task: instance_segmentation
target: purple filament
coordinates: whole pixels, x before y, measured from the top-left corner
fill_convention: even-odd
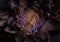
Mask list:
[[[28,31],[27,34],[28,32],[33,35],[37,32],[39,32],[37,31],[41,29],[43,25],[43,20],[42,22],[37,13],[35,13],[35,15],[37,19],[35,23],[34,22],[33,26],[29,27],[27,31]],[[25,25],[25,22],[24,17],[25,19],[24,15],[27,15],[23,13],[25,13],[24,8],[25,7],[21,7],[20,13],[21,15],[22,16],[18,17],[17,21],[18,19],[19,21],[20,24],[19,24],[21,27]]]
[[[30,31],[29,32],[29,33],[33,35],[37,32],[39,32],[37,31],[41,29],[43,25],[43,21],[40,20],[38,14],[35,14],[37,19],[35,23],[34,22],[33,26],[29,27],[27,31]],[[23,15],[18,18],[18,19],[20,23],[20,26],[24,26],[25,25],[24,16],[25,15]],[[27,32],[27,33],[28,33],[28,32]]]

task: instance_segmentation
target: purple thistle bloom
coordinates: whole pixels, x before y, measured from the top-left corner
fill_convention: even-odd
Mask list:
[[[32,26],[28,26],[27,32],[28,31],[27,33],[29,33],[33,35],[37,32],[39,31],[37,30],[40,30],[42,28],[43,24],[43,22],[39,17],[37,13],[33,14],[36,16],[36,19]],[[18,17],[19,22],[21,27],[26,25],[26,21],[23,19],[25,18],[24,15],[26,15],[25,12],[24,8],[22,6],[20,12],[21,16]],[[30,25],[31,25],[31,24],[30,23]]]

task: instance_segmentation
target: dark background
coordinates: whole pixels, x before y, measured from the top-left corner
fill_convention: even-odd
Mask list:
[[[51,42],[60,42],[60,30],[56,28],[60,28],[60,25],[59,27],[57,26],[58,27],[52,26],[50,26],[50,30],[48,29],[49,32],[51,37]],[[2,41],[9,42],[15,42],[13,34],[5,33],[7,32],[1,32],[0,30],[0,42],[4,42]],[[0,11],[4,9],[5,8],[10,7],[6,4],[8,3],[6,1],[8,0],[0,0]],[[46,25],[47,27],[45,28],[49,28],[48,25]],[[54,0],[54,1],[55,1],[56,0]],[[51,25],[52,25],[52,24],[51,23]],[[8,35],[9,35],[9,36],[8,37]]]

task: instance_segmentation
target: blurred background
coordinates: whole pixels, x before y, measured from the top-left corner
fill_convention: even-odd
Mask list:
[[[60,42],[60,0],[38,0],[39,4],[41,7],[40,8],[44,11],[48,18],[47,17],[48,20],[45,25],[45,29],[46,27],[48,31],[49,31],[51,39],[51,42]],[[14,36],[13,35],[15,34],[10,34],[6,32],[3,31],[5,23],[6,23],[7,19],[9,19],[9,18],[8,14],[9,16],[8,11],[10,8],[9,9],[9,4],[8,0],[0,0],[0,41],[4,42],[2,41],[10,42],[15,42],[15,40],[13,40]],[[29,2],[31,3],[30,0]],[[1,30],[1,28],[2,28],[2,29]],[[8,35],[9,35],[9,36],[8,37]],[[10,37],[10,38],[9,39],[9,37]],[[9,41],[7,41],[7,40],[8,40]]]

